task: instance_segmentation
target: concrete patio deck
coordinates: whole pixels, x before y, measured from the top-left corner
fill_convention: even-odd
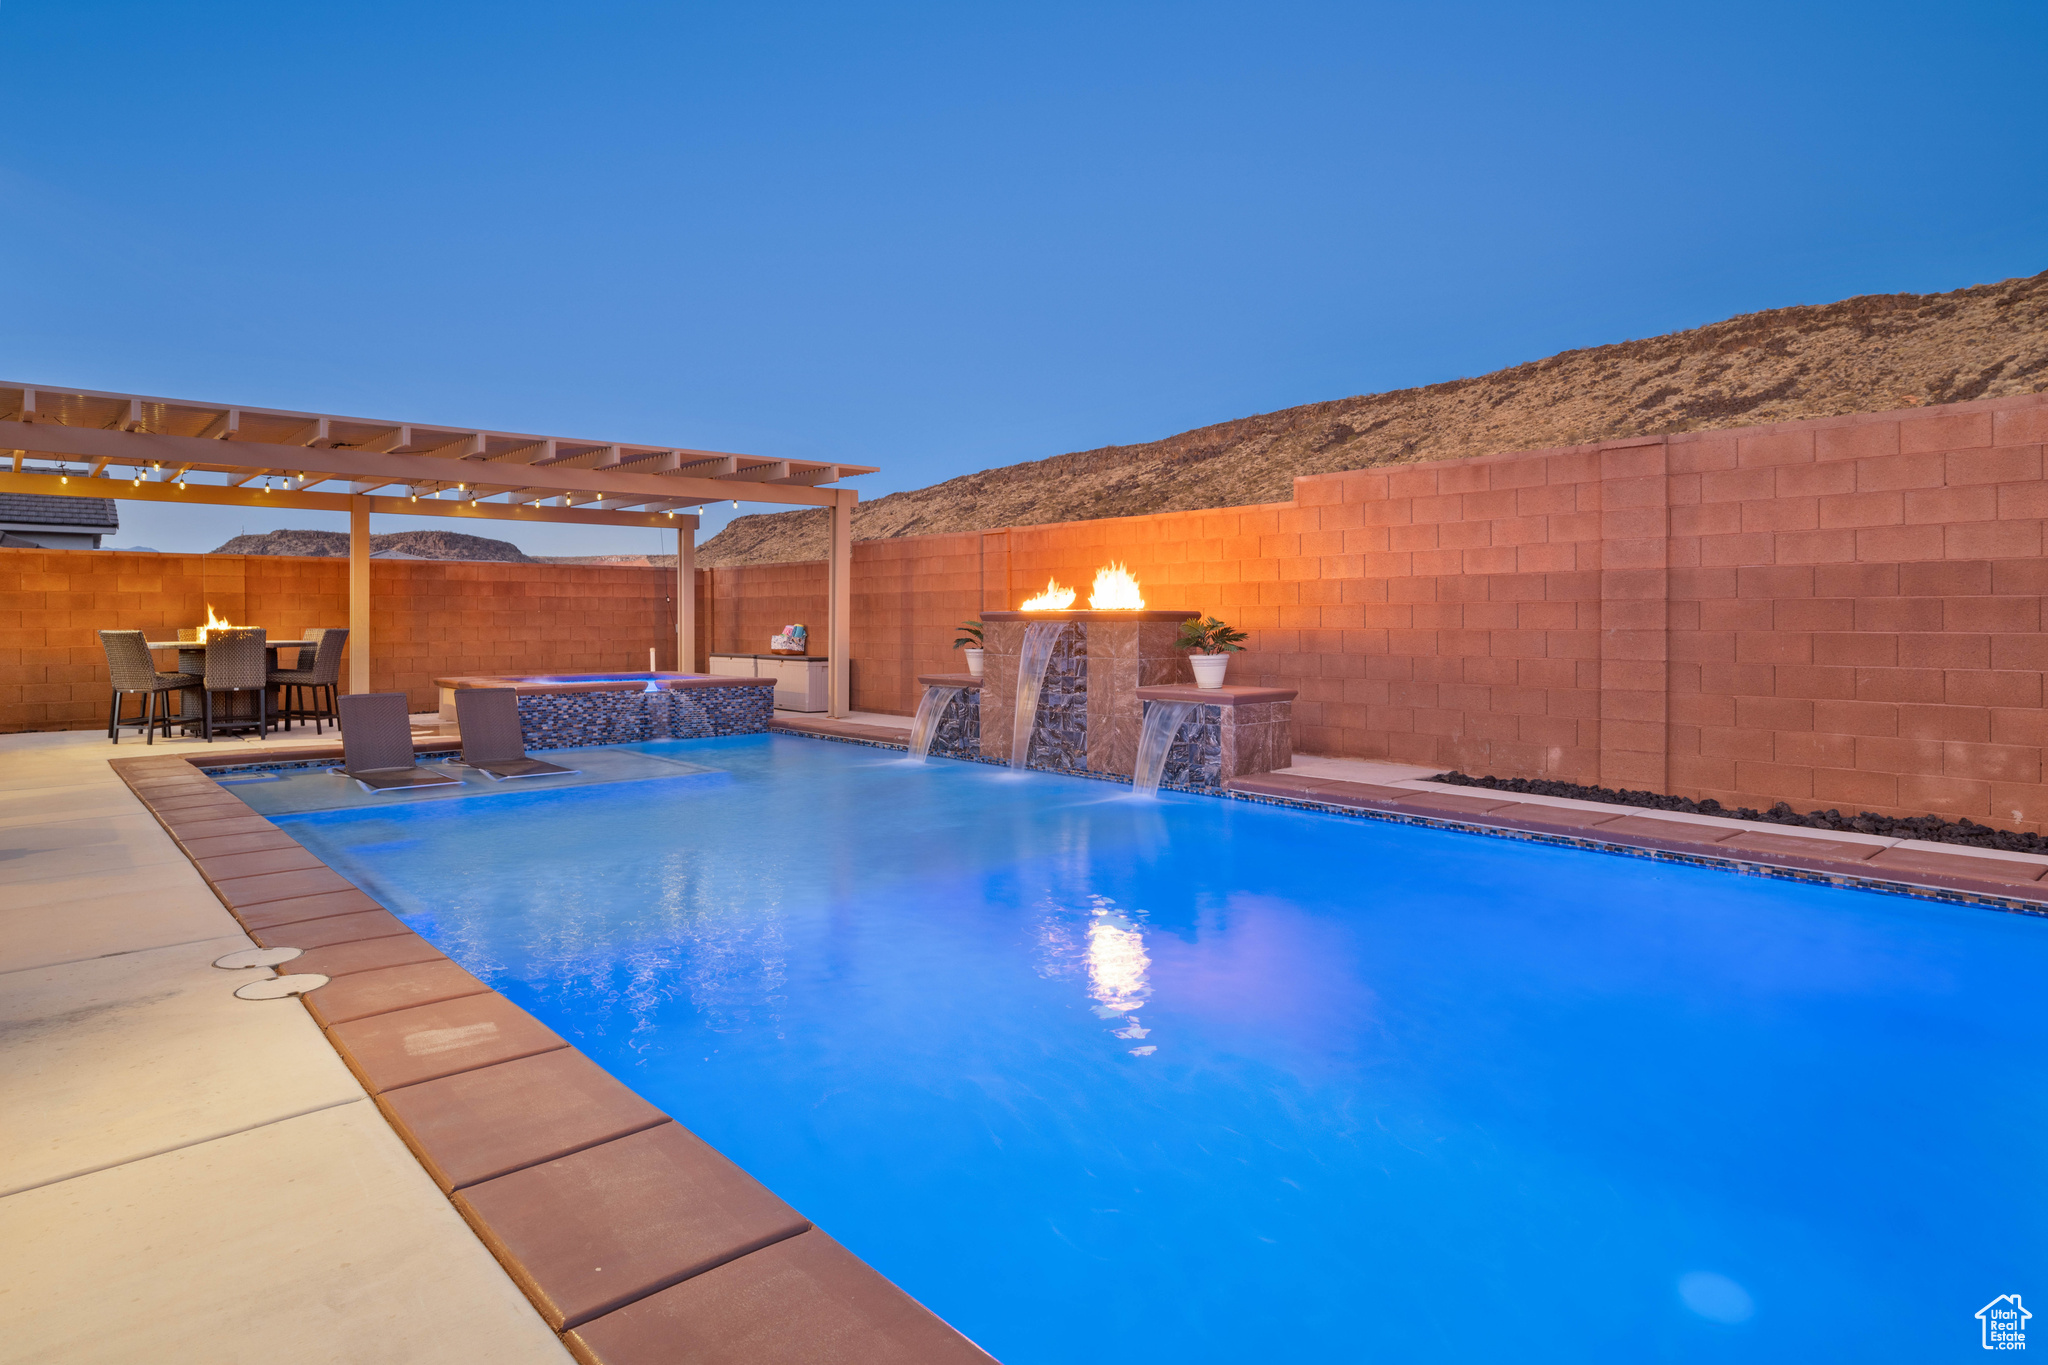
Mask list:
[[[254,945],[170,837],[108,766],[108,758],[298,746],[298,731],[266,741],[109,743],[94,732],[0,735],[0,1094],[0,1360],[30,1362],[378,1362],[569,1362],[569,1354],[394,1133],[297,999],[245,1002],[231,992],[262,973],[215,970],[213,959]]]

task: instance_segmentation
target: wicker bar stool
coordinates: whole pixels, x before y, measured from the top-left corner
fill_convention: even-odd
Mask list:
[[[202,736],[211,743],[214,729],[214,698],[217,693],[252,693],[257,715],[253,721],[235,720],[234,726],[254,724],[267,739],[272,718],[269,700],[266,629],[255,627],[216,629],[208,634],[203,686],[204,694]]]
[[[143,631],[99,631],[108,666],[111,688],[108,738],[118,745],[118,731],[122,724],[120,712],[124,695],[147,694],[140,717],[134,723],[147,733],[147,743],[153,744],[157,725],[160,719],[168,740],[170,733],[168,693],[202,686],[203,678],[183,673],[160,673],[156,668]],[[160,708],[158,697],[165,698]]]
[[[307,650],[301,650],[295,669],[270,669],[268,676],[269,685],[278,689],[279,703],[277,714],[287,731],[293,720],[314,719],[317,735],[322,733],[322,721],[329,719],[339,722],[336,700],[340,659],[349,633],[347,628],[317,628],[304,631],[304,637],[315,642],[311,663],[306,660]],[[312,706],[306,706],[306,689],[311,689]]]

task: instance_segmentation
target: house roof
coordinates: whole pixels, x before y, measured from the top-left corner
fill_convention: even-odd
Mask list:
[[[108,498],[49,496],[34,494],[0,493],[0,525],[15,527],[36,526],[67,527],[104,531],[118,530],[119,518],[115,500]]]

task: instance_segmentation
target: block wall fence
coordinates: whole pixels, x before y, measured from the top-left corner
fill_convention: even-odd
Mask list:
[[[306,628],[346,626],[349,618],[346,558],[211,555],[0,549],[0,732],[104,727],[109,688],[98,629],[142,629],[153,638],[170,638],[179,627],[204,624],[209,608],[235,623],[261,625],[275,638],[293,638]],[[673,571],[654,568],[382,560],[372,562],[373,691],[406,691],[416,712],[438,705],[433,678],[454,674],[646,669],[650,646],[663,668],[674,668]]]
[[[1309,477],[1279,504],[856,543],[854,550],[854,706],[904,714],[915,707],[917,673],[960,669],[952,627],[982,609],[1011,607],[1055,577],[1085,595],[1096,566],[1120,558],[1142,578],[1150,604],[1214,612],[1253,633],[1232,680],[1294,688],[1297,750],[1660,790],[1748,805],[1773,802],[1959,816],[2048,833],[2044,521],[2048,523],[2048,394]],[[116,624],[170,627],[203,619],[205,603],[278,632],[346,620],[344,561],[0,550],[0,730],[102,725],[105,680],[93,628]],[[405,688],[422,710],[440,673],[642,667],[650,644],[669,667],[672,574],[657,569],[376,561],[377,688]],[[815,562],[699,572],[699,648],[756,653],[784,622],[825,623],[825,565]]]

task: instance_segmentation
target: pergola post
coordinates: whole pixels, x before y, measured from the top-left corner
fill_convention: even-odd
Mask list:
[[[850,714],[850,629],[851,607],[851,515],[857,494],[848,490],[838,492],[830,508],[831,527],[828,560],[828,685],[830,694],[828,716],[842,719]]]
[[[349,691],[357,695],[371,690],[371,623],[369,498],[357,495],[350,498],[349,617]]]
[[[696,672],[695,647],[696,623],[694,542],[694,531],[690,528],[678,528],[677,536],[676,588],[677,671],[687,673]]]

